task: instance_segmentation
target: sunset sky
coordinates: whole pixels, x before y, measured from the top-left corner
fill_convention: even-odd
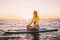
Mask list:
[[[0,0],[0,19],[31,19],[33,15],[32,15],[34,10],[37,10],[40,18],[42,19],[46,19],[53,18],[51,19],[60,18],[60,0]]]

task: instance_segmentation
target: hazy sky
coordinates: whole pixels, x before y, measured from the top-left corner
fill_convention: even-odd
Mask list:
[[[21,18],[26,19],[30,19],[32,16],[34,10],[37,10],[40,18],[42,19],[51,18],[60,18],[60,0],[0,0],[0,18],[3,19],[20,19]]]

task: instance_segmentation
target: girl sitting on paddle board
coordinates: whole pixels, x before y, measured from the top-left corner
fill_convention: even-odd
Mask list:
[[[30,23],[29,24],[28,26],[27,24],[27,30],[38,30],[39,28],[39,17],[37,11],[35,11],[37,10],[33,11],[33,17]],[[33,26],[30,25],[33,24]]]

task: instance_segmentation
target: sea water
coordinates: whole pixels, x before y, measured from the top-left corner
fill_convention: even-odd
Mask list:
[[[60,23],[60,19],[50,19],[40,20],[39,24],[39,28],[54,29],[55,28],[56,30],[56,27],[59,31],[55,32],[49,32],[45,33],[47,32],[43,33],[39,33],[38,36],[36,35],[33,36],[32,34],[15,34],[7,35],[3,35],[4,33],[4,31],[13,30],[15,30],[26,29],[26,25],[29,23],[25,21],[27,20],[23,19],[14,19],[16,20],[8,19],[0,19],[0,40],[56,40],[60,40]],[[33,37],[37,36],[36,37],[36,38]],[[35,39],[33,39],[33,38],[34,38]]]

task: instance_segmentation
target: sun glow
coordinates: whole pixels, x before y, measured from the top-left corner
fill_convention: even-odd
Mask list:
[[[5,0],[7,1],[3,0],[0,0],[0,19],[31,19],[33,15],[33,11],[36,10],[37,10],[38,14],[41,20],[42,19],[47,19],[52,18],[52,19],[56,18],[60,18],[60,1],[58,0],[52,1],[54,0],[28,0],[30,1],[26,0]]]

